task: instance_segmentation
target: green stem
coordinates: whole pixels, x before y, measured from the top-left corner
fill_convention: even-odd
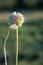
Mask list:
[[[16,65],[18,65],[18,28],[17,26],[16,33]]]
[[[9,36],[10,30],[8,30],[8,32],[4,42],[4,53],[5,61],[5,65],[7,65],[7,61],[6,52],[6,43]]]

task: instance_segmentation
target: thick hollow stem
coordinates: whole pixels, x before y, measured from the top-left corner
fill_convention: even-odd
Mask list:
[[[16,65],[18,65],[18,28],[17,26],[16,33]]]
[[[5,61],[5,65],[7,65],[7,61],[6,52],[6,44],[9,34],[10,30],[8,30],[7,36],[6,36],[4,44],[4,51]]]

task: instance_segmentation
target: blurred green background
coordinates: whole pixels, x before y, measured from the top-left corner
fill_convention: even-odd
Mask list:
[[[6,37],[9,25],[8,24],[8,17],[10,13],[15,11],[20,12],[23,14],[24,14],[25,20],[25,22],[21,28],[19,28],[19,54],[17,55],[19,55],[18,59],[19,63],[19,65],[43,65],[43,0],[0,0],[0,65],[5,65],[4,62],[4,55],[3,46],[5,38]],[[16,58],[15,60],[16,54],[16,31],[14,30],[15,31],[11,31],[7,42],[7,55],[8,65],[10,64],[11,65],[15,65],[15,62]]]

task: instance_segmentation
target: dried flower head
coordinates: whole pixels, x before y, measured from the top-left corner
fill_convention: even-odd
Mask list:
[[[13,25],[11,24],[15,24],[19,27],[21,27],[24,21],[24,16],[20,13],[14,12],[12,13],[11,13],[9,17],[9,21],[8,24]]]

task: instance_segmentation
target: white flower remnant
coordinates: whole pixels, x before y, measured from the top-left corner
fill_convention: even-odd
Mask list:
[[[12,29],[13,27],[13,30],[15,26],[18,27],[16,26],[21,27],[24,22],[24,16],[20,13],[14,12],[10,14],[9,19],[8,25],[9,23],[9,25],[13,25]],[[14,25],[15,24],[17,25]]]
[[[17,25],[15,24],[12,25],[8,28],[12,30],[13,28],[13,30],[17,29]]]

